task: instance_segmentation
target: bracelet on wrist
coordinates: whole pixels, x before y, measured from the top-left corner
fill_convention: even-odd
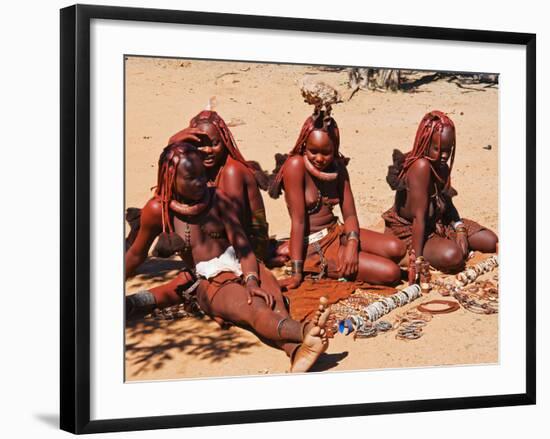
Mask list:
[[[303,272],[304,261],[302,260],[292,260],[291,263],[291,271],[293,275],[296,274],[302,274]]]
[[[250,272],[246,274],[244,278],[245,283],[247,283],[251,280],[253,280],[257,283],[259,284],[259,277],[257,273],[253,272]]]
[[[360,236],[358,232],[356,231],[349,231],[346,236],[348,241],[353,240],[355,240],[359,242],[359,236]]]

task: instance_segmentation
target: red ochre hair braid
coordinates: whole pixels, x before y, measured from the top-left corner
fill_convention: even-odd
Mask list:
[[[408,171],[414,162],[421,158],[427,158],[430,162],[432,172],[439,182],[444,184],[444,190],[450,189],[451,183],[451,172],[455,158],[456,144],[453,147],[451,153],[448,177],[445,181],[438,174],[431,163],[431,159],[426,156],[428,152],[435,132],[439,133],[438,140],[440,150],[441,146],[441,135],[443,128],[447,127],[455,129],[453,121],[444,113],[438,110],[434,110],[426,114],[421,121],[418,127],[415,138],[413,149],[407,154],[402,166],[398,179],[401,180],[406,177]]]
[[[175,182],[179,163],[182,158],[192,153],[199,154],[198,148],[186,142],[176,142],[165,147],[160,156],[158,164],[158,168],[157,185],[155,189],[155,196],[160,200],[162,215],[162,229],[164,234],[167,228],[170,233],[174,232],[169,212],[169,205],[171,200],[175,199],[174,195],[175,191]]]

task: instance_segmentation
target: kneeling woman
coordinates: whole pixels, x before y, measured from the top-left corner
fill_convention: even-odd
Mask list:
[[[209,188],[201,156],[194,146],[183,142],[170,145],[164,150],[159,161],[158,197],[151,199],[143,209],[140,230],[126,257],[126,276],[131,275],[135,269],[146,257],[150,246],[155,237],[162,233],[171,233],[171,241],[175,242],[186,264],[194,273],[196,280],[189,281],[189,273],[183,273],[170,283],[150,290],[127,296],[127,317],[161,307],[170,306],[180,302],[186,294],[195,294],[201,309],[218,322],[227,322],[252,328],[256,333],[280,346],[291,358],[291,372],[303,372],[309,369],[328,345],[324,327],[328,313],[323,304],[311,323],[302,324],[289,318],[277,281],[263,265],[258,263],[239,219],[235,203],[219,189]]]
[[[461,218],[452,201],[456,192],[451,186],[451,173],[456,149],[454,124],[450,118],[440,111],[432,111],[424,116],[418,128],[412,150],[404,155],[395,149],[393,157],[394,164],[389,167],[387,180],[391,188],[396,191],[394,206],[382,215],[385,221],[387,231],[392,233],[406,244],[410,254],[409,280],[416,278],[415,273],[427,264],[445,272],[456,272],[462,269],[470,250],[477,250],[484,253],[491,253],[497,251],[498,238],[494,233],[473,221]]]
[[[297,288],[306,272],[318,277],[326,276],[337,279],[342,277],[379,284],[396,284],[400,279],[400,270],[397,264],[405,254],[405,248],[399,240],[387,235],[359,228],[358,220],[345,159],[339,152],[339,131],[334,119],[324,111],[317,111],[305,121],[295,146],[270,187],[270,195],[276,199],[284,188],[286,202],[291,217],[290,254],[293,274],[287,288]],[[340,205],[344,224],[339,223],[338,219],[333,213],[333,207]]]

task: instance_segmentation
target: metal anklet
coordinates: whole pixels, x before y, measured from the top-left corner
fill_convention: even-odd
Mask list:
[[[278,337],[282,339],[283,338],[281,334],[281,330],[283,325],[285,321],[289,320],[289,317],[285,317],[278,322],[277,327],[277,333]]]

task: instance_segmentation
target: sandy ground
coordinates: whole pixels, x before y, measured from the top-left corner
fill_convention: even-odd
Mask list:
[[[457,152],[453,174],[453,185],[460,194],[454,201],[462,216],[473,219],[498,232],[498,89],[467,90],[445,81],[433,82],[420,87],[413,93],[388,93],[360,91],[348,102],[347,72],[326,72],[314,67],[244,63],[226,63],[146,58],[129,58],[126,62],[126,207],[142,206],[151,195],[150,188],[156,184],[157,159],[169,136],[185,127],[193,116],[205,107],[210,97],[217,96],[217,110],[228,123],[245,158],[258,161],[265,170],[273,170],[275,152],[286,153],[293,146],[302,124],[312,109],[301,99],[297,83],[306,75],[328,82],[341,91],[345,102],[336,106],[333,113],[341,129],[341,151],[351,159],[349,167],[360,223],[364,227],[382,231],[383,223],[379,215],[393,203],[393,193],[384,180],[393,149],[410,150],[419,121],[428,110],[439,109],[448,113],[455,123],[457,132]],[[285,373],[290,365],[284,353],[265,345],[249,332],[238,328],[222,330],[212,320],[188,318],[174,321],[143,320],[127,327],[126,371],[128,380],[146,380],[276,373]],[[437,316],[426,326],[423,338],[407,342],[395,339],[392,333],[382,334],[373,339],[354,340],[338,334],[314,369],[330,371],[498,362],[498,315],[479,315],[461,309],[455,313]],[[163,260],[151,258],[140,269],[137,275],[127,281],[126,294],[164,282],[171,278],[181,264],[177,259]],[[290,223],[284,200],[273,200],[264,194],[271,235],[287,237]],[[435,291],[421,301],[440,297]]]

